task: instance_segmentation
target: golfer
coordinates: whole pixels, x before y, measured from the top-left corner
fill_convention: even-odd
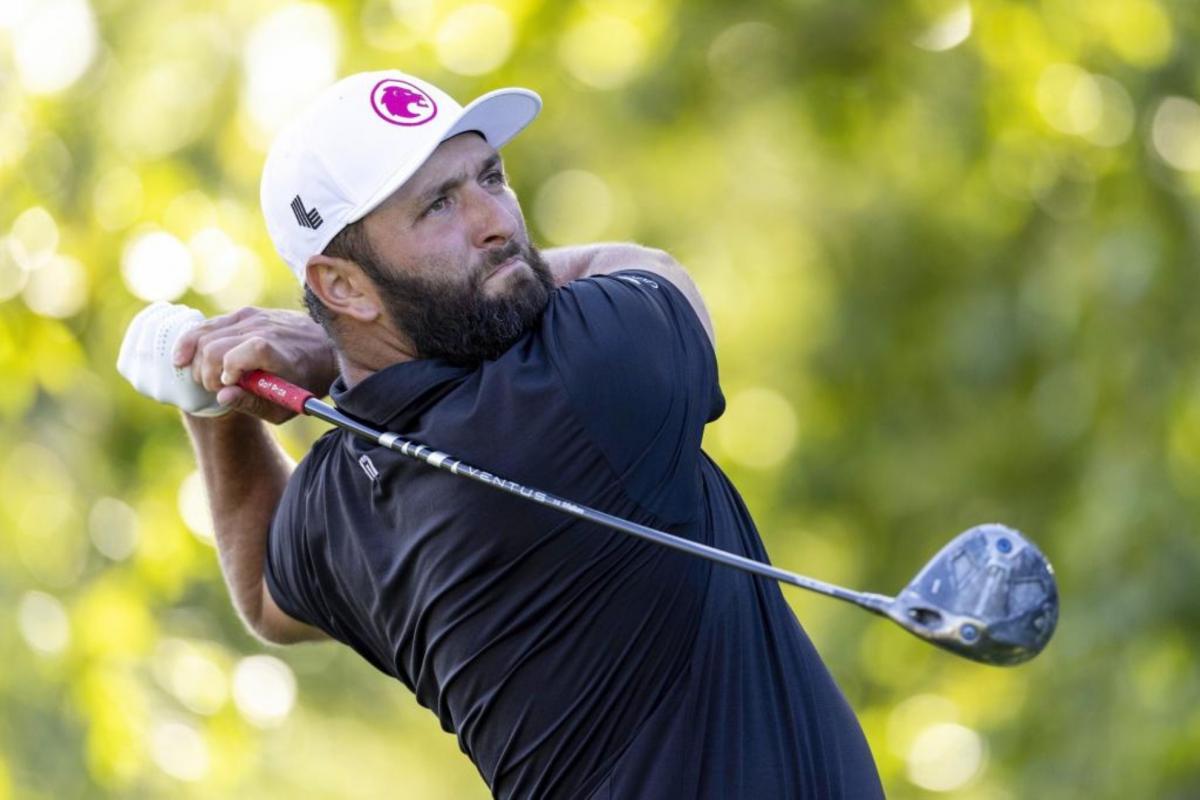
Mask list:
[[[537,250],[497,150],[533,120],[542,103],[523,88],[493,91],[463,108],[442,90],[413,76],[393,71],[352,75],[331,87],[274,142],[264,168],[260,197],[271,239],[301,282],[308,313],[248,309],[206,322],[193,310],[158,303],[134,318],[118,366],[139,391],[182,408],[206,484],[223,572],[238,611],[255,634],[274,644],[333,638],[404,684],[454,735],[496,797],[619,800],[842,798],[866,800],[883,796],[876,770],[858,721],[774,583],[594,525],[410,460],[341,430],[328,431],[294,469],[265,425],[287,415],[235,386],[244,371],[264,368],[333,400],[349,416],[461,457],[463,461],[612,514],[765,562],[768,556],[737,490],[700,448],[704,426],[723,412],[711,324],[700,294],[682,267],[664,252],[623,243]]]

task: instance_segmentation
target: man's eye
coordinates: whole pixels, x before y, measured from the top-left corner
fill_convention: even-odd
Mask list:
[[[494,171],[485,175],[485,181],[498,185],[505,183],[505,177],[503,173],[499,171]]]
[[[426,209],[426,213],[439,211],[447,205],[447,198],[441,197],[432,202]]]

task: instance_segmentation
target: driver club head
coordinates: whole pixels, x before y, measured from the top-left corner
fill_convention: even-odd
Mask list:
[[[1053,634],[1058,618],[1058,591],[1053,570],[1045,556],[1018,531],[999,524],[984,524],[964,531],[947,544],[891,603],[886,614],[915,635],[972,660],[995,665],[1021,664],[1041,652]]]

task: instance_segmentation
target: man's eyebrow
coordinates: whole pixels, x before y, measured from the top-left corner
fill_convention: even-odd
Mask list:
[[[423,210],[424,206],[435,198],[451,191],[464,182],[468,176],[461,174],[448,179],[418,195],[414,201],[419,210]],[[498,153],[490,156],[484,160],[475,173],[482,174],[500,165],[501,159]]]
[[[481,174],[486,172],[497,166],[501,166],[501,158],[499,154],[495,153],[484,160],[478,172]]]

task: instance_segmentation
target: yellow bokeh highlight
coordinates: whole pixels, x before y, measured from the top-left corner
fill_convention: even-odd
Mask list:
[[[1071,60],[1073,53],[1069,43],[1049,35],[1046,19],[1031,7],[1023,4],[1003,3],[980,3],[975,9],[975,37],[982,55],[992,67],[1005,73],[1020,75],[1034,75],[1048,63]]]
[[[610,90],[618,88],[637,78],[651,58],[656,47],[662,46],[665,18],[663,6],[652,3],[614,3],[586,3],[563,33],[558,45],[558,56],[561,63],[573,77],[592,88]]]
[[[549,244],[566,245],[606,238],[605,234],[614,216],[614,197],[606,182],[600,177],[584,170],[572,169],[552,175],[538,190],[532,208],[534,220]]]
[[[138,172],[126,166],[117,164],[105,171],[95,183],[92,192],[92,210],[96,221],[107,230],[115,232],[132,225],[138,220],[144,205],[142,183]]]
[[[58,393],[63,392],[73,384],[86,359],[83,348],[70,329],[56,320],[43,319],[29,326],[24,349],[17,357],[24,360],[26,365],[45,389]]]
[[[1168,164],[1176,169],[1188,172],[1200,172],[1200,104],[1189,98],[1173,96],[1162,100],[1155,111],[1152,120],[1151,139],[1156,153]]]
[[[55,656],[63,652],[70,644],[70,627],[66,612],[58,598],[44,592],[31,591],[22,596],[17,612],[18,622],[22,636],[29,647],[41,654],[49,656]]]
[[[139,71],[129,76],[119,92],[103,110],[101,120],[107,134],[122,153],[133,159],[153,159],[172,153],[191,143],[205,131],[216,99],[204,65],[185,60],[162,62],[145,71]]]
[[[140,527],[144,532],[133,560],[138,573],[147,584],[171,597],[182,590],[199,563],[210,563],[212,550],[196,541],[195,537],[188,532],[180,518],[174,491],[169,495],[146,499],[137,507]]]
[[[513,22],[508,13],[495,5],[485,4],[472,4],[461,7],[447,17],[438,28],[434,41],[438,60],[448,69],[461,75],[481,75],[493,71],[507,60],[511,52],[515,36]]]
[[[1141,708],[1167,713],[1176,707],[1174,698],[1187,695],[1196,690],[1199,681],[1194,670],[1194,658],[1190,644],[1177,634],[1169,633],[1154,643],[1138,648],[1130,654],[1132,686]]]
[[[219,712],[226,704],[229,698],[228,655],[213,643],[175,638],[167,638],[159,641],[155,647],[151,665],[155,680],[164,689],[174,695],[185,708],[196,714],[210,716]]]
[[[1180,405],[1172,416],[1168,430],[1166,442],[1170,474],[1177,489],[1188,494],[1200,494],[1200,396],[1193,390]]]
[[[79,260],[68,256],[59,255],[52,258],[32,274],[22,293],[26,305],[32,312],[46,317],[57,318],[70,317],[81,311],[86,303],[88,291],[87,276],[84,266]]]
[[[920,733],[930,724],[958,722],[960,717],[959,707],[946,697],[935,694],[918,694],[905,699],[896,704],[888,714],[886,731],[887,745],[892,754],[900,758],[906,757]]]
[[[15,554],[19,562],[38,582],[51,587],[67,587],[74,583],[82,572],[86,555],[86,541],[81,534],[80,512],[75,503],[75,484],[68,468],[58,453],[38,443],[25,442],[5,454],[3,465],[3,486],[10,487],[0,494],[0,503],[13,544],[9,552]]]
[[[1163,7],[1157,0],[1110,0],[1106,2],[1084,3],[1081,8],[1089,15],[1104,34],[1109,45],[1115,53],[1127,62],[1138,67],[1152,67],[1163,63],[1171,53],[1174,42],[1174,36],[1170,19]]]
[[[72,611],[73,629],[77,632],[78,646],[82,654],[89,659],[109,661],[116,663],[132,661],[150,653],[157,627],[143,603],[139,602],[140,593],[137,586],[111,575],[108,579],[95,582],[76,602]]]
[[[141,734],[146,728],[149,719],[146,694],[128,664],[115,663],[88,667],[72,688],[75,703],[86,716],[88,724],[85,752],[89,772],[99,785],[115,790],[130,786],[145,769],[147,758]]]
[[[262,742],[254,729],[242,722],[237,715],[227,710],[207,719],[205,727],[206,739],[211,759],[211,765],[205,788],[214,794],[224,796],[231,795],[240,781],[253,781],[263,774],[263,765],[259,750],[262,745],[273,746],[275,742]]]
[[[1037,106],[1043,117],[1052,127],[1063,133],[1077,135],[1101,146],[1117,146],[1126,141],[1132,131],[1134,123],[1134,110],[1128,94],[1121,84],[1107,76],[1091,74],[1073,64],[1051,64],[1044,70],[1038,80],[1035,92]]]
[[[180,517],[189,531],[201,541],[211,545],[214,541],[214,528],[202,474],[197,470],[186,476],[180,485],[177,500]]]
[[[191,189],[179,194],[168,203],[162,213],[163,228],[181,240],[187,240],[203,230],[216,226],[218,222],[218,212],[215,202],[202,191],[197,189]]]
[[[431,35],[437,20],[437,4],[432,0],[367,0],[362,7],[359,22],[363,37],[373,47],[389,52],[402,53],[416,46]]]
[[[198,727],[189,720],[168,717],[155,720],[151,725],[146,739],[150,757],[157,767],[170,777],[185,784],[199,782],[207,777],[212,763],[206,738]]]
[[[909,779],[918,786],[931,791],[948,792],[963,788],[976,778],[984,766],[986,750],[982,739],[977,732],[965,726],[954,723],[938,723],[924,728],[915,739],[908,755],[907,762]]]
[[[911,674],[929,674],[927,670],[935,659],[948,657],[935,653],[929,645],[885,620],[873,618],[867,626],[858,646],[859,663],[863,674],[882,686],[894,688],[907,685]],[[896,664],[906,665],[904,670],[897,670]]]
[[[782,394],[768,387],[749,387],[738,392],[727,398],[727,410],[715,429],[718,440],[726,456],[739,464],[756,469],[769,469],[777,466],[791,453],[796,442],[798,426],[794,409]]]
[[[13,255],[5,239],[0,238],[0,302],[7,300],[19,294],[28,282],[30,273],[19,265]]]
[[[121,272],[128,288],[134,295],[148,302],[176,300],[187,288],[192,279],[194,269],[191,254],[183,243],[174,235],[165,231],[150,229],[137,233],[129,242],[122,253]]]
[[[952,49],[965,42],[972,30],[973,17],[970,3],[963,0],[936,20],[912,41],[921,49],[937,52],[941,52]]]
[[[242,96],[243,107],[254,127],[255,141],[264,143],[324,88],[335,81],[340,53],[340,30],[336,19],[325,5],[311,2],[282,6],[261,19],[251,31],[245,45]]]
[[[6,110],[3,101],[0,101],[0,176],[3,170],[10,165],[16,164],[26,151],[29,144],[30,131],[29,126],[21,110],[16,108]]]
[[[82,77],[96,54],[99,42],[95,17],[88,0],[41,0],[26,7],[11,30],[13,60],[22,86],[33,95],[54,94],[65,90]]]
[[[58,245],[60,236],[58,226],[52,215],[42,206],[35,206],[22,212],[13,222],[10,228],[6,244],[11,256],[22,269],[32,272],[40,268],[51,259]]]

